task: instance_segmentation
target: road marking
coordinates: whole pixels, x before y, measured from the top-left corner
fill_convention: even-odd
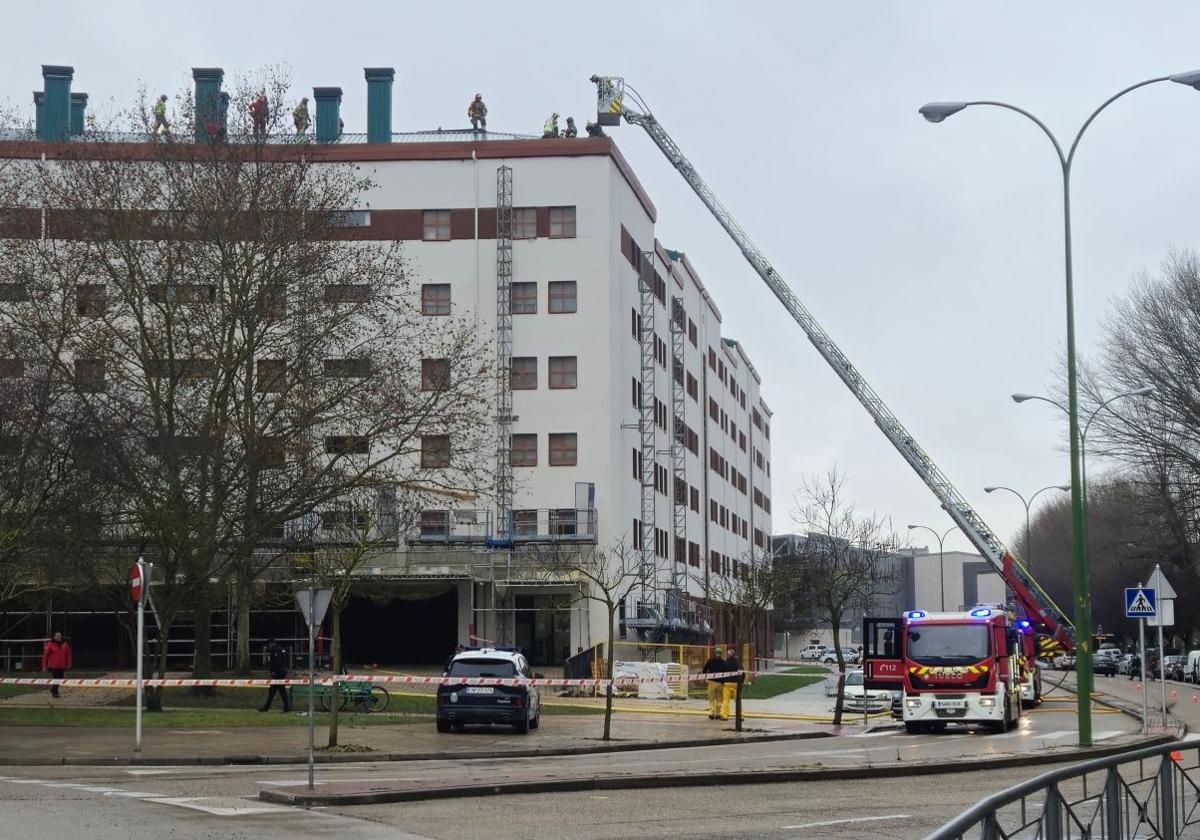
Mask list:
[[[911,815],[900,814],[883,816],[852,818],[808,823],[804,824],[782,826],[784,830],[800,829],[847,824],[894,820],[911,818]]]
[[[172,770],[164,769],[134,768],[124,769],[125,773],[136,776],[162,775],[172,773]]]
[[[276,813],[291,811],[291,807],[238,799],[234,797],[204,797],[200,798],[180,797],[160,797],[144,800],[150,802],[164,804],[200,811],[214,816],[229,817],[257,814]]]

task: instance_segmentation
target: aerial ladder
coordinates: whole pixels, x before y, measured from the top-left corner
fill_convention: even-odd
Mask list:
[[[803,330],[812,344],[864,407],[882,432],[930,489],[946,512],[1006,583],[1023,612],[1037,630],[1069,649],[1073,647],[1072,627],[1068,619],[1027,570],[1011,553],[908,431],[804,305],[713,192],[652,113],[640,95],[619,76],[592,76],[590,80],[597,85],[598,126],[619,126],[621,119],[643,128],[716,219],[774,295]]]

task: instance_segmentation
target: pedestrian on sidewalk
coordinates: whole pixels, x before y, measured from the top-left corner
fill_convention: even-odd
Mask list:
[[[54,631],[51,639],[46,641],[43,651],[41,664],[42,670],[50,672],[52,678],[58,680],[63,679],[66,671],[72,668],[72,654],[70,644],[65,640],[61,631]],[[56,699],[60,697],[58,684],[52,684],[49,688],[51,696]]]
[[[1140,678],[1141,666],[1140,656],[1138,654],[1134,654],[1129,664],[1129,677],[1131,681]]]
[[[730,715],[730,704],[735,700],[738,686],[744,679],[743,675],[727,677],[723,679],[723,691],[720,715],[721,720],[728,720]],[[727,649],[727,655],[724,661],[723,671],[730,672],[740,671],[742,667],[736,651],[736,645],[729,645]]]
[[[719,718],[722,693],[722,683],[718,680],[707,680],[708,719],[715,720]],[[715,648],[711,657],[703,664],[702,674],[718,673],[724,670],[724,661],[721,648]]]
[[[265,653],[268,665],[269,673],[272,680],[281,680],[286,679],[290,670],[291,656],[289,650],[274,639],[270,639]],[[284,713],[288,713],[292,710],[287,686],[273,682],[270,686],[265,704],[258,710],[262,712],[268,712],[276,695],[280,695]]]

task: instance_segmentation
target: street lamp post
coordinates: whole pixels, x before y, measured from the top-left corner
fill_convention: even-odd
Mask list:
[[[1074,314],[1070,197],[1071,167],[1080,141],[1094,120],[1112,103],[1130,92],[1155,83],[1170,81],[1200,89],[1200,70],[1186,73],[1156,77],[1126,87],[1110,97],[1094,110],[1078,130],[1066,154],[1056,136],[1043,121],[1025,109],[999,101],[969,101],[929,103],[918,110],[928,122],[938,123],[972,105],[986,105],[1010,110],[1034,122],[1045,134],[1053,145],[1061,167],[1063,191],[1064,255],[1067,340],[1068,403],[1072,498],[1072,518],[1075,612],[1075,627],[1077,638],[1077,703],[1079,722],[1079,745],[1091,747],[1092,737],[1090,699],[1093,682],[1091,650],[1090,572],[1084,551],[1085,536],[1078,413],[1076,349]]]
[[[958,529],[958,526],[953,526],[940,534],[935,530],[929,526],[913,524],[909,524],[907,527],[910,531],[916,529],[922,529],[930,531],[938,541],[939,549],[940,605],[940,611],[945,612],[944,557],[944,540],[948,534],[954,530]]]
[[[1070,485],[1051,485],[1038,489],[1027,501],[1021,493],[1007,486],[990,486],[984,488],[985,492],[990,493],[999,490],[1004,490],[1018,497],[1024,505],[1026,513],[1026,542],[1025,565],[1027,573],[1032,577],[1032,567],[1031,512],[1031,505],[1039,494],[1047,490],[1054,489],[1065,491],[1070,491]]]

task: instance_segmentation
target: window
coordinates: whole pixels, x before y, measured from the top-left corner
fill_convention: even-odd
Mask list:
[[[549,438],[549,466],[574,466],[577,462],[577,433],[550,433]]]
[[[712,550],[710,558],[711,570],[716,573],[720,573],[721,569],[721,555],[716,550]]]
[[[331,284],[324,287],[324,303],[329,304],[352,303],[360,303],[368,301],[370,296],[370,286],[366,284]]]
[[[286,362],[281,359],[259,359],[256,363],[256,386],[258,391],[264,393],[280,393],[284,391],[286,383]]]
[[[689,487],[689,507],[694,512],[699,512],[699,492],[697,488],[693,487]]]
[[[700,548],[698,544],[694,542],[688,542],[688,565],[695,567],[699,567],[700,563]]]
[[[717,359],[716,354],[714,349],[710,347],[708,350],[708,363],[710,368],[715,372],[717,369]]]
[[[23,283],[0,283],[0,301],[7,302],[25,302],[31,299],[27,284]]]
[[[370,227],[370,210],[351,210],[336,211],[330,215],[330,224],[335,227]]]
[[[576,234],[576,209],[573,205],[569,207],[549,207],[549,234],[551,238],[574,238]]]
[[[640,340],[640,335],[642,323],[640,315],[634,307],[631,311],[631,331],[632,337],[636,340]]]
[[[530,467],[537,466],[537,434],[513,434],[511,438],[510,459],[511,466]]]
[[[573,508],[567,509],[551,509],[550,514],[550,528],[552,536],[574,536],[577,532],[577,511]]]
[[[755,546],[760,547],[764,547],[765,538],[764,537],[764,532],[760,529],[755,528],[754,531],[754,542]]]
[[[538,532],[538,518],[536,509],[513,510],[513,530],[514,536],[536,536]]]
[[[562,314],[577,312],[576,281],[550,281],[548,285],[548,312],[552,314]]]
[[[675,537],[674,552],[673,558],[675,562],[681,563],[685,563],[687,558],[687,545],[686,540],[682,537]]]
[[[191,304],[196,303],[213,303],[216,298],[216,286],[204,284],[150,284],[147,289],[149,298],[152,302],[159,303]]]
[[[577,357],[549,357],[549,389],[573,389],[577,387]]]
[[[450,315],[451,293],[450,284],[423,284],[421,288],[422,292],[421,302],[422,314],[439,316]]]
[[[106,286],[102,284],[81,284],[76,287],[77,314],[81,317],[99,317],[104,314],[107,304],[107,293]]]
[[[528,390],[537,388],[537,357],[513,357],[510,375],[511,390]]]
[[[80,359],[74,361],[74,378],[76,387],[83,392],[97,393],[105,391],[105,381],[104,376],[105,364],[103,359]]]
[[[448,241],[450,237],[450,210],[424,210],[423,215],[423,241]]]
[[[719,423],[720,421],[720,410],[716,401],[711,396],[709,399],[709,415],[712,420]]]
[[[689,318],[687,322],[688,328],[688,339],[694,348],[698,346],[698,332],[696,323]]]
[[[719,520],[719,508],[718,503],[714,500],[710,500],[710,520],[717,523]]]
[[[537,310],[537,282],[515,282],[511,284],[510,311],[513,314],[535,314]]]
[[[532,207],[513,208],[512,223],[512,239],[535,239],[537,235],[537,227],[536,223],[537,209]]]
[[[448,435],[423,435],[421,439],[421,467],[427,469],[448,467],[450,463],[450,439]]]
[[[760,429],[762,428],[762,420],[761,416],[755,408],[752,412],[752,421],[754,426]]]
[[[0,359],[0,378],[22,378],[24,375],[24,360],[16,358],[8,358],[6,359]]]
[[[325,450],[327,454],[341,455],[346,454],[367,454],[369,450],[369,441],[366,435],[341,435],[339,436],[326,436],[325,441]]]
[[[765,438],[768,440],[770,439],[770,428],[769,424],[765,424],[763,429]]]
[[[641,528],[640,521],[636,517],[633,521],[632,538],[632,546],[634,550],[641,550]]]
[[[636,378],[631,378],[631,394],[633,407],[640,410],[642,402],[642,387],[640,381]]]
[[[668,413],[666,405],[656,398],[654,398],[654,414],[655,424],[665,432],[667,428],[666,422]]]
[[[449,510],[422,510],[420,516],[420,534],[422,538],[439,537],[444,538],[449,536]]]
[[[689,397],[698,402],[698,383],[695,377],[693,377],[689,371],[686,375],[686,389]]]
[[[449,359],[421,359],[421,387],[423,391],[440,391],[449,388],[450,370]]]
[[[661,339],[656,333],[654,339],[654,344],[655,358],[659,365],[665,370],[667,357],[667,347],[666,342]]]
[[[212,360],[200,358],[178,359],[172,361],[164,359],[149,359],[145,362],[144,369],[147,376],[154,377],[165,377],[174,375],[178,379],[193,379],[210,378],[215,375],[215,366]]]
[[[340,378],[362,378],[369,377],[371,373],[371,360],[367,358],[347,358],[343,359],[325,359],[323,367],[325,376]]]
[[[634,448],[632,451],[632,477],[636,480],[640,480],[642,471],[642,467],[643,461],[641,453],[638,449]]]
[[[739,447],[743,452],[747,452],[747,439],[745,434],[739,431]]]

